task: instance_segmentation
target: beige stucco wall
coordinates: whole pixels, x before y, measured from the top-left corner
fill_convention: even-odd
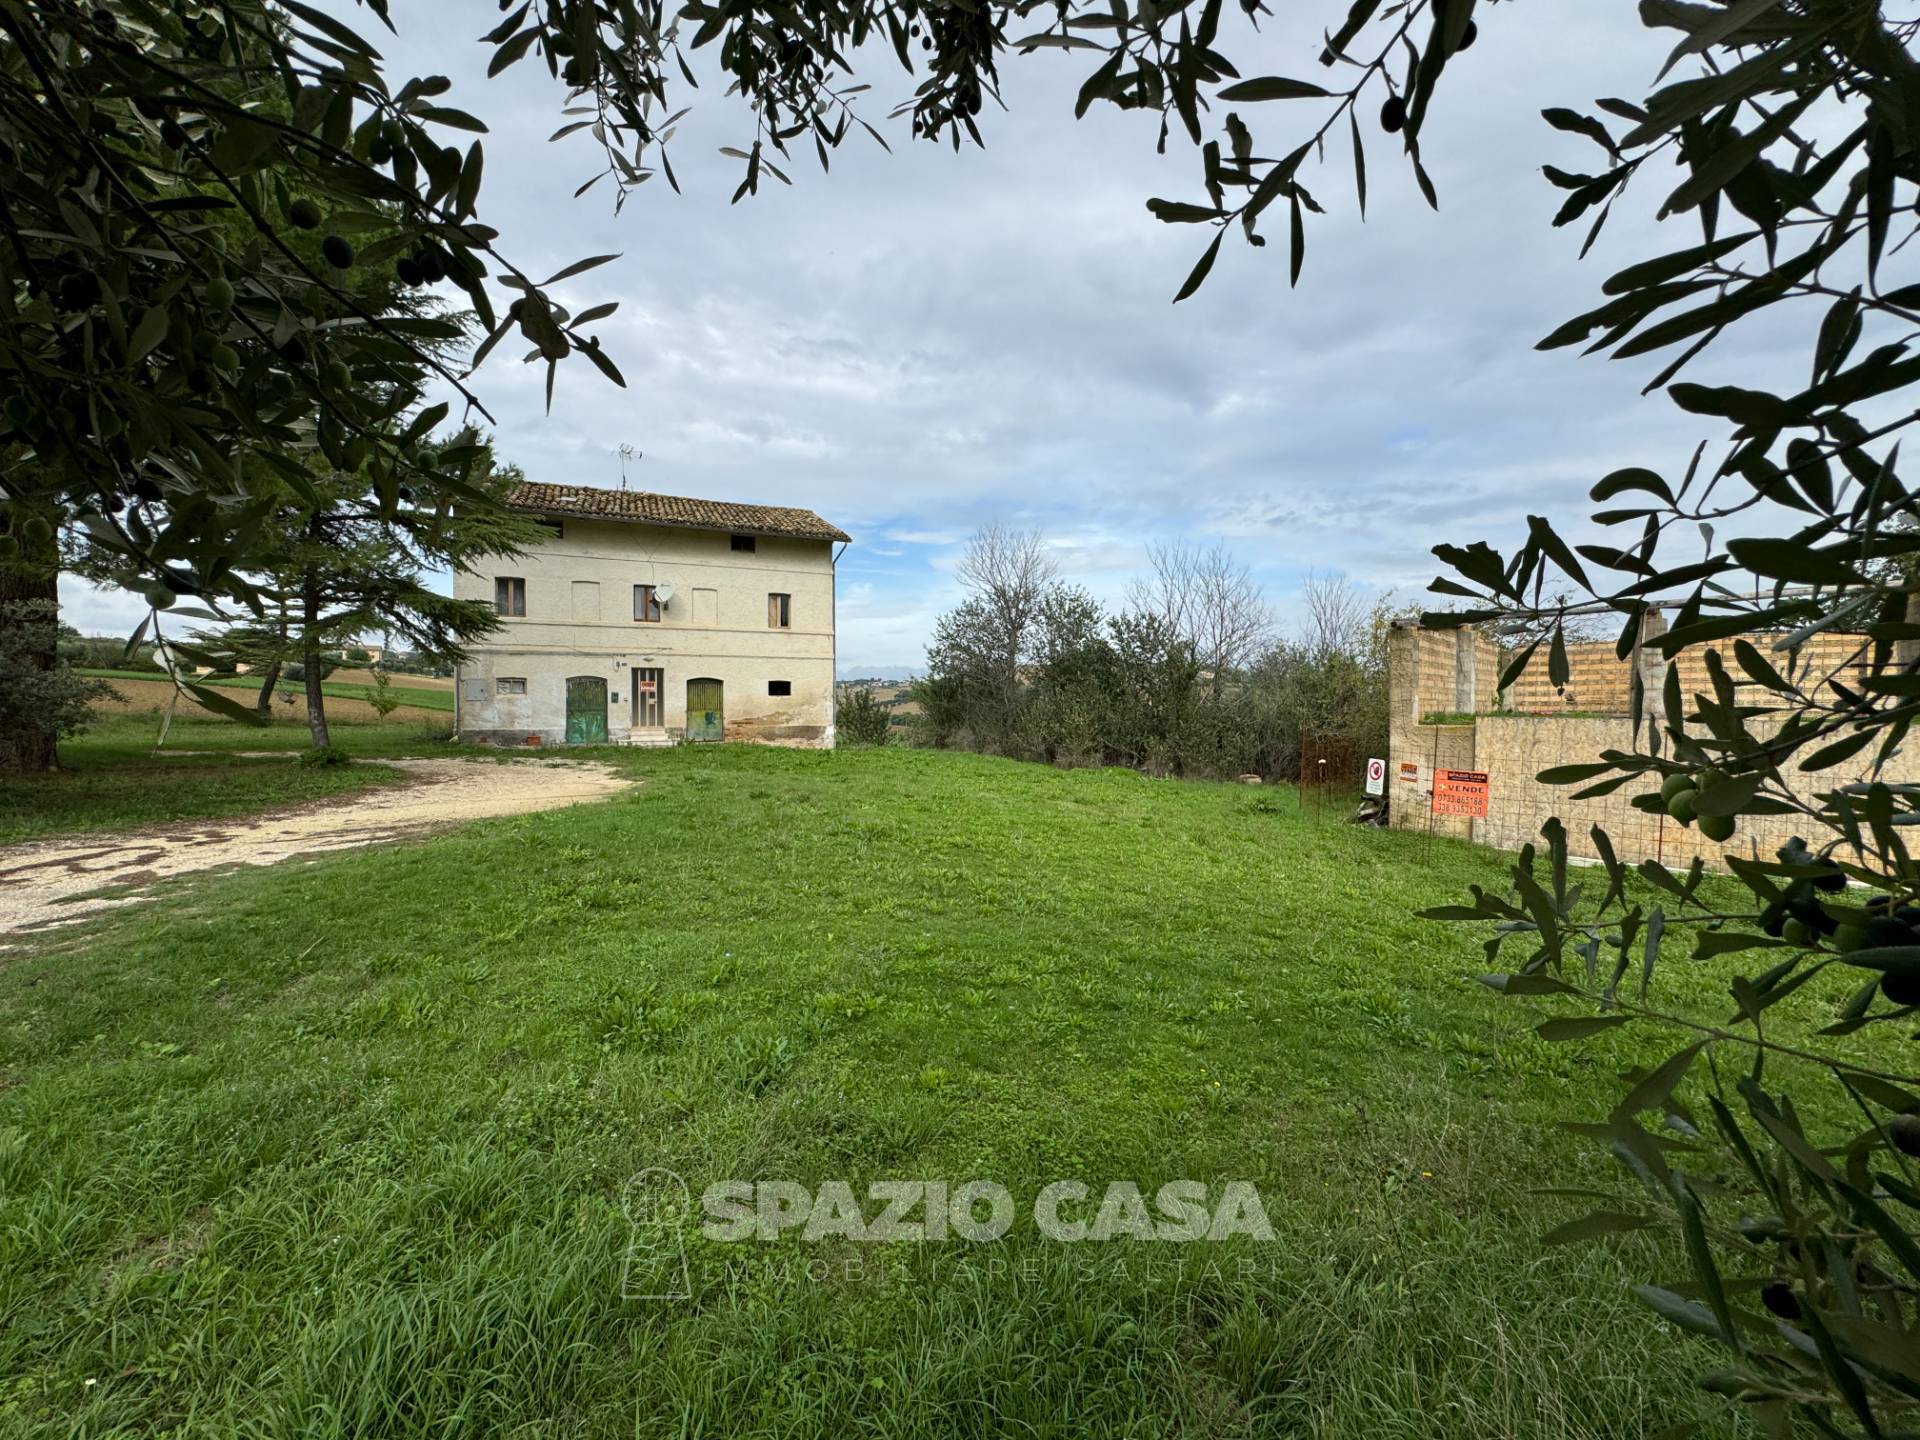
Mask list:
[[[759,536],[753,553],[734,552],[727,533],[569,517],[557,536],[519,558],[482,560],[454,577],[453,595],[493,602],[496,577],[519,577],[526,583],[526,616],[503,617],[501,629],[475,648],[475,658],[459,670],[457,728],[462,737],[509,743],[564,743],[566,679],[597,674],[607,679],[609,739],[626,739],[631,725],[633,669],[662,670],[663,725],[675,737],[685,725],[686,681],[710,677],[724,683],[726,737],[832,745],[835,599],[832,543]],[[657,623],[634,621],[634,585],[672,585],[675,594]],[[791,595],[789,628],[768,626],[768,594]],[[525,696],[499,695],[500,678],[526,679]],[[789,681],[791,697],[771,696],[769,681]]]

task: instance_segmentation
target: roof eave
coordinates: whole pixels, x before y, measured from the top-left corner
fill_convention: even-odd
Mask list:
[[[575,519],[692,530],[724,534],[750,534],[766,538],[812,540],[827,543],[852,543],[852,537],[835,527],[828,526],[819,531],[805,533],[769,529],[747,525],[721,525],[653,517],[619,515],[587,510],[525,505],[508,505],[508,509],[516,513],[552,519]]]

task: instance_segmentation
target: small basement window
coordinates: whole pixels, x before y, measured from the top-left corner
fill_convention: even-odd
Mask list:
[[[524,617],[526,613],[526,591],[524,578],[512,577],[497,577],[495,603],[497,614],[503,616]]]
[[[792,694],[791,680],[769,680],[768,685],[768,696],[788,697]]]
[[[756,537],[748,534],[731,534],[730,539],[730,547],[733,552],[752,553],[756,551]]]
[[[503,695],[525,695],[527,691],[527,680],[523,678],[514,678],[502,677],[497,679],[496,686],[497,693]]]

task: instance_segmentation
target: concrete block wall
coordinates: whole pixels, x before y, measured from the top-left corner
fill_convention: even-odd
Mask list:
[[[1634,750],[1631,722],[1625,718],[1586,718],[1489,715],[1476,722],[1477,766],[1490,774],[1489,816],[1477,824],[1472,839],[1508,851],[1540,840],[1540,827],[1554,815],[1568,828],[1570,854],[1598,857],[1589,832],[1596,823],[1607,832],[1618,858],[1631,863],[1650,858],[1684,869],[1697,854],[1712,868],[1722,868],[1725,853],[1770,859],[1792,835],[1812,838],[1805,820],[1797,816],[1741,817],[1735,836],[1723,845],[1706,839],[1697,829],[1632,808],[1632,797],[1656,788],[1651,782],[1625,786],[1609,795],[1577,802],[1570,797],[1583,786],[1547,786],[1534,779],[1540,770],[1557,765],[1595,762],[1605,749]],[[1869,759],[1808,775],[1796,788],[1808,796],[1867,778]],[[1920,752],[1911,747],[1897,755],[1879,777],[1895,784],[1920,782]]]
[[[1546,714],[1569,712],[1628,714],[1633,659],[1620,660],[1613,640],[1568,645],[1569,682],[1558,690],[1549,679],[1544,649],[1536,652],[1528,667],[1508,691],[1505,708],[1514,712]],[[1867,667],[1861,635],[1821,634],[1800,647],[1794,669],[1818,677],[1837,672],[1843,683],[1850,683]],[[1705,657],[1709,647],[1694,647],[1676,657],[1684,694],[1712,693]],[[1665,662],[1655,653],[1649,657],[1649,677],[1656,689],[1664,680]],[[1744,679],[1728,647],[1720,656],[1737,683]],[[1770,652],[1766,658],[1785,674],[1791,666],[1785,652]]]
[[[1547,786],[1534,777],[1554,766],[1597,762],[1604,750],[1636,750],[1632,724],[1626,715],[1568,715],[1605,696],[1626,710],[1633,663],[1641,663],[1647,690],[1645,725],[1658,722],[1665,662],[1650,645],[1623,663],[1610,643],[1570,647],[1572,674],[1567,697],[1555,696],[1551,714],[1525,714],[1527,697],[1540,698],[1531,670],[1501,702],[1493,692],[1499,659],[1490,642],[1451,631],[1424,631],[1408,625],[1390,636],[1390,745],[1388,789],[1394,827],[1427,830],[1434,768],[1480,770],[1490,776],[1487,818],[1432,817],[1432,831],[1512,851],[1540,840],[1540,827],[1556,815],[1568,829],[1570,854],[1598,858],[1590,833],[1595,823],[1607,832],[1618,858],[1630,863],[1650,858],[1684,869],[1696,855],[1718,869],[1728,852],[1771,857],[1788,838],[1807,829],[1796,817],[1743,817],[1733,839],[1723,845],[1706,840],[1698,830],[1633,808],[1630,800],[1653,785],[1627,785],[1607,796],[1575,802],[1571,797],[1581,786]],[[1861,636],[1819,636],[1802,649],[1796,669],[1818,676],[1862,666]],[[1868,758],[1805,778],[1806,795],[1867,777]],[[1684,652],[1679,663],[1686,693],[1712,692],[1703,649]],[[1897,755],[1880,777],[1895,783],[1920,783],[1920,742]],[[1423,717],[1438,712],[1471,714],[1471,722],[1442,725],[1422,724]],[[1648,640],[1665,629],[1659,616],[1647,621]],[[1542,661],[1537,665],[1543,694],[1553,695]],[[1785,655],[1769,655],[1780,670],[1789,669]]]
[[[1473,715],[1496,707],[1500,659],[1497,645],[1469,628],[1452,631],[1428,630],[1412,625],[1396,625],[1389,637],[1389,679],[1390,701],[1388,776],[1391,823],[1397,827],[1427,829],[1431,820],[1434,833],[1470,838],[1473,821],[1464,817],[1429,817],[1434,769],[1478,769],[1475,724],[1425,724],[1424,717],[1435,714]]]

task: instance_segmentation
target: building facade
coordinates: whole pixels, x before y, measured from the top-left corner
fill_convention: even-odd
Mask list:
[[[463,741],[514,745],[746,740],[829,747],[834,739],[835,561],[851,537],[807,509],[737,504],[578,486],[523,484],[508,494],[508,507],[538,519],[549,538],[517,558],[490,558],[454,575],[454,596],[492,602],[502,624],[458,670],[455,729]]]

